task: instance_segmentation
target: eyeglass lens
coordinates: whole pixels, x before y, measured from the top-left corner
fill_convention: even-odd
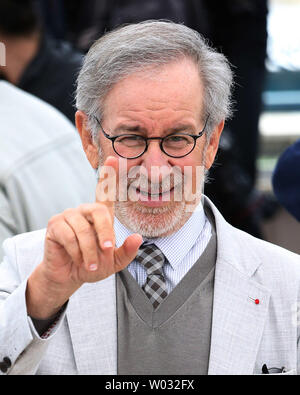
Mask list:
[[[117,153],[121,156],[127,158],[132,158],[137,157],[143,154],[147,147],[147,141],[142,136],[136,135],[124,135],[118,137],[114,142],[114,148]],[[162,146],[163,150],[166,154],[174,157],[178,157],[185,156],[193,150],[195,143],[194,139],[190,136],[186,135],[172,135],[165,137],[162,141]]]

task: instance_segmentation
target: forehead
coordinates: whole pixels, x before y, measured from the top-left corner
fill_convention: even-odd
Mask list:
[[[120,118],[137,118],[151,119],[167,117],[199,117],[201,113],[203,105],[203,85],[196,65],[190,59],[184,59],[180,61],[138,72],[127,77],[115,84],[106,97],[104,104],[104,121],[116,120]]]

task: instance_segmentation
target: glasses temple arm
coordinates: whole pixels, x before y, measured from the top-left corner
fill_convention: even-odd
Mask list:
[[[100,127],[102,132],[103,132],[104,136],[111,140],[114,139],[114,138],[108,135],[104,130],[100,122],[97,117],[93,115],[93,118],[96,120]]]

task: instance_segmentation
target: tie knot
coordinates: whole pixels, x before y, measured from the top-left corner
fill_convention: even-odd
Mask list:
[[[138,253],[135,259],[140,264],[145,267],[148,276],[151,275],[163,275],[162,269],[165,261],[165,257],[161,250],[154,244],[145,244],[143,243],[139,249]]]

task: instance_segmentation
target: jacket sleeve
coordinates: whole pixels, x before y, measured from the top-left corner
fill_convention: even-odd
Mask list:
[[[56,327],[49,331],[45,337],[41,337],[36,330],[31,319],[27,314],[26,301],[26,294],[27,278],[22,279],[18,266],[18,256],[14,237],[5,241],[3,245],[4,253],[4,257],[3,261],[0,265],[0,375],[7,374],[35,374],[41,360],[45,354],[49,343],[55,334],[59,326],[59,321]],[[59,320],[61,322],[64,314],[63,313]]]
[[[9,238],[18,233],[18,231],[16,221],[14,217],[8,200],[3,188],[0,188],[0,263],[3,259],[3,252],[2,245],[5,239]]]

